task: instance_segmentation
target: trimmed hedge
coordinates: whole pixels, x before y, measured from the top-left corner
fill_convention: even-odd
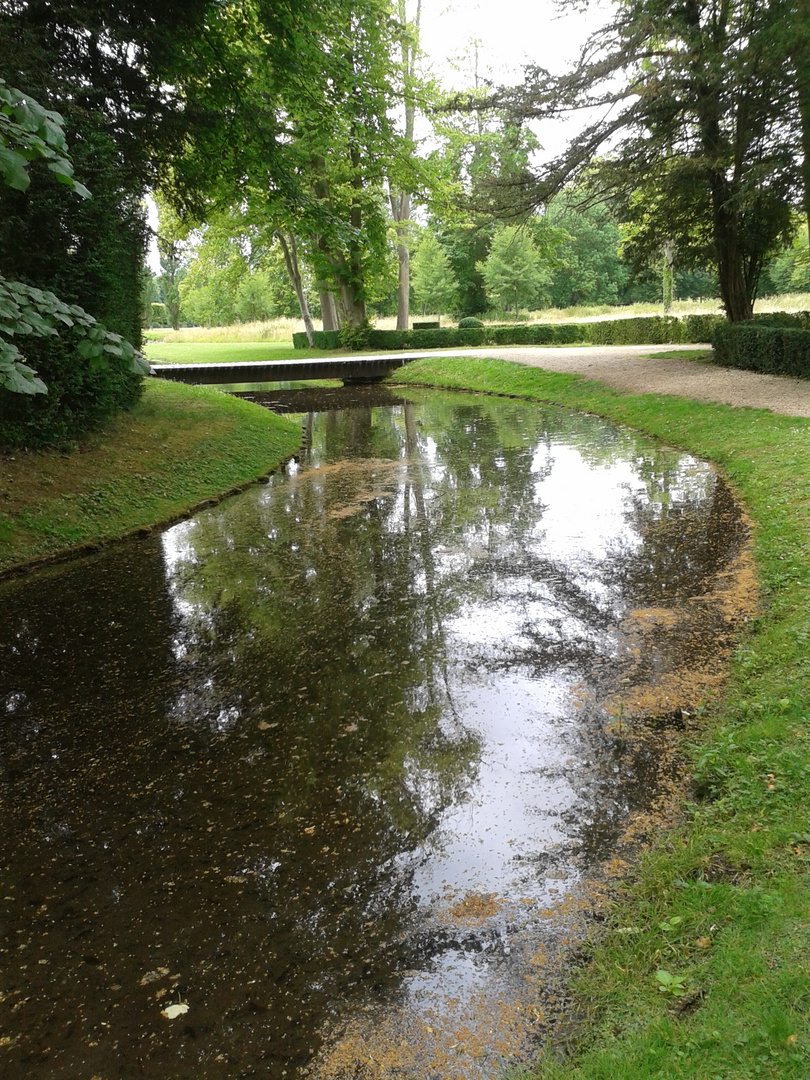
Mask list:
[[[779,374],[810,378],[810,329],[800,329],[770,324],[764,320],[746,323],[725,324],[716,328],[713,338],[715,362],[722,365],[772,374]]]
[[[92,430],[119,410],[131,408],[144,392],[143,376],[132,373],[128,359],[110,356],[104,366],[98,367],[78,353],[76,337],[66,332],[58,336],[25,339],[24,355],[26,363],[33,367],[49,388],[47,394],[26,395],[0,389],[0,449],[39,448],[75,439]]]
[[[328,350],[334,350],[340,347],[338,330],[322,331],[315,330],[313,333],[313,348]],[[307,349],[310,347],[305,332],[297,332],[292,334],[293,346],[296,349]]]
[[[413,329],[405,331],[371,329],[367,335],[366,347],[381,351],[392,350],[473,347],[492,345],[550,345],[582,342],[590,344],[657,344],[710,342],[713,329],[726,321],[719,314],[683,317],[646,317],[582,323],[512,324],[438,328],[427,330]],[[338,331],[314,331],[313,347],[325,349],[338,348]],[[305,333],[294,333],[293,344],[296,349],[308,348]]]
[[[711,343],[716,330],[727,325],[725,317],[719,314],[701,315],[640,317],[579,323],[514,324],[404,331],[371,329],[368,333],[365,347],[378,351],[392,350],[475,347],[494,345],[550,345],[578,343],[600,345],[644,344],[650,345]],[[810,312],[795,313],[778,313],[755,316],[754,324],[810,330]],[[313,337],[314,348],[333,349],[338,347],[338,331],[315,331]],[[293,336],[293,344],[296,349],[308,348],[306,334],[296,332]]]

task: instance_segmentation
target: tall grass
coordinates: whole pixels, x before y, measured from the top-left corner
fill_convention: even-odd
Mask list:
[[[151,329],[144,332],[145,340],[172,343],[231,342],[291,342],[292,334],[304,330],[303,321],[288,317],[221,327],[187,327],[176,331],[168,329]],[[521,322],[582,322],[664,314],[663,304],[635,303],[626,306],[586,305],[576,307],[540,309],[521,316]],[[810,292],[762,298],[755,303],[756,312],[810,310]],[[721,309],[720,301],[716,299],[674,301],[672,313],[676,315],[720,313]],[[379,329],[391,330],[396,328],[396,316],[372,317],[373,325]],[[482,317],[485,323],[513,321],[509,316],[491,314]],[[454,326],[458,319],[448,313],[440,317],[442,325]]]
[[[292,334],[304,329],[303,323],[300,319],[281,317],[270,320],[236,324],[230,326],[214,327],[183,327],[176,331],[171,329],[160,328],[144,330],[145,341],[160,341],[168,343],[235,342],[291,342]]]

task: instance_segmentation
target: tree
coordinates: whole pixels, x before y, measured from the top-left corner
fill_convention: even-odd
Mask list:
[[[158,212],[158,227],[156,236],[161,272],[158,281],[169,324],[175,330],[179,329],[181,300],[179,286],[185,272],[186,266],[190,227],[176,212],[170,200],[158,189],[154,194]]]
[[[637,257],[657,259],[665,243],[675,244],[682,265],[694,265],[711,257],[717,267],[721,298],[730,321],[750,319],[759,276],[766,260],[791,234],[790,207],[802,188],[795,84],[789,66],[775,46],[786,5],[743,0],[630,0],[619,9],[609,26],[588,42],[576,70],[557,78],[538,68],[528,68],[525,86],[502,92],[497,101],[524,120],[560,117],[576,109],[600,107],[599,116],[525,187],[524,200],[529,206],[543,202],[576,176],[598,197],[612,197],[621,217],[634,225]]]
[[[458,290],[449,259],[436,238],[431,232],[425,232],[421,239],[413,260],[413,290],[422,307],[423,314],[429,312],[437,314],[454,309],[457,301]]]
[[[627,271],[621,260],[619,251],[620,237],[619,226],[609,208],[604,204],[586,205],[580,208],[577,204],[577,192],[563,193],[550,203],[544,219],[563,231],[564,235],[557,251],[557,264],[551,271],[548,292],[551,304],[557,308],[587,304],[616,304],[627,277]]]
[[[397,155],[399,140],[390,112],[401,97],[400,72],[391,59],[399,31],[385,0],[317,0],[308,6],[283,4],[280,0],[245,0],[239,5],[217,5],[207,26],[206,37],[184,79],[184,93],[207,111],[224,117],[213,130],[195,129],[187,158],[177,171],[177,196],[191,199],[200,189],[206,198],[196,200],[204,216],[213,207],[248,205],[253,221],[284,237],[291,255],[293,236],[298,254],[305,251],[316,279],[326,293],[331,285],[339,297],[342,318],[351,327],[365,326],[367,282],[389,258],[385,185],[389,162]]]
[[[404,185],[394,183],[393,176],[389,176],[389,197],[397,240],[398,274],[396,330],[407,330],[409,325],[410,297],[410,263],[409,228],[413,192]],[[415,97],[416,67],[418,54],[421,13],[421,0],[417,0],[415,16],[412,22],[408,24],[405,0],[398,0],[398,12],[401,28],[400,47],[405,121],[404,126],[404,141],[407,148],[413,148],[416,107]]]
[[[518,317],[519,307],[536,304],[542,289],[548,284],[549,276],[541,264],[541,256],[527,230],[514,226],[502,226],[494,235],[489,256],[480,266],[490,296],[502,311],[513,305],[516,321]]]

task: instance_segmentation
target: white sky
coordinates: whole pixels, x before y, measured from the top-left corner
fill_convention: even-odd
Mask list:
[[[519,81],[522,64],[534,63],[558,73],[573,64],[586,37],[605,21],[606,4],[597,2],[586,12],[568,12],[563,16],[553,0],[445,0],[422,0],[421,39],[423,49],[432,62],[435,72],[449,88],[462,89],[471,84],[472,60],[471,42],[479,41],[479,71],[499,83]],[[415,11],[415,0],[408,0],[408,15]],[[451,68],[454,63],[462,69],[456,72]]]
[[[591,0],[587,11],[567,10],[563,15],[555,0],[452,0],[422,0],[421,42],[428,66],[448,90],[463,90],[474,85],[475,47],[478,43],[478,76],[499,85],[518,84],[525,64],[535,64],[559,75],[574,65],[587,38],[606,23],[615,5],[608,0]],[[535,159],[536,163],[556,156],[589,117],[571,114],[568,118],[534,127],[542,148]],[[415,0],[407,0],[409,16],[415,14]]]

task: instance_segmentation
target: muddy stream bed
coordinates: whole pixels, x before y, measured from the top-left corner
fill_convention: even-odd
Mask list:
[[[301,412],[305,451],[269,481],[164,531],[0,586],[0,898],[0,1075],[7,1080],[322,1078],[490,1078],[536,1052],[537,1039],[565,1002],[559,981],[560,962],[593,904],[593,890],[618,872],[672,788],[678,721],[718,685],[738,623],[751,603],[748,528],[726,485],[706,463],[590,416],[504,399],[445,393],[372,390],[287,396],[285,408]]]

